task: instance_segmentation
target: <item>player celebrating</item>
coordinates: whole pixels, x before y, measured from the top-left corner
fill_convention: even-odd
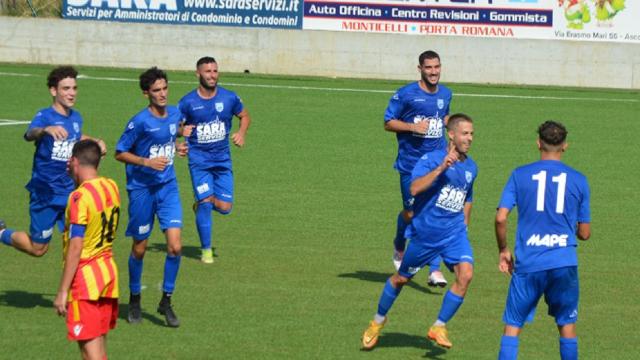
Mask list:
[[[195,135],[188,138],[189,146],[189,166],[196,203],[194,207],[196,214],[196,224],[202,248],[201,260],[205,263],[213,263],[212,240],[212,209],[223,215],[229,214],[232,208],[234,191],[232,166],[229,145],[229,135],[234,115],[239,118],[239,130],[231,136],[233,143],[240,148],[244,145],[246,133],[249,127],[251,120],[239,97],[233,92],[218,85],[218,64],[213,57],[203,57],[196,62],[196,75],[199,80],[198,88],[190,92],[180,100],[179,107],[185,118],[185,124],[195,126]]]
[[[118,314],[118,272],[112,253],[112,247],[120,216],[120,197],[118,187],[113,180],[99,176],[97,171],[101,155],[101,150],[98,144],[91,140],[81,140],[74,145],[69,163],[69,173],[78,187],[69,197],[65,215],[64,250],[64,265],[59,288],[54,301],[54,306],[58,314],[67,318],[68,339],[78,341],[83,359],[106,359],[106,337],[109,330],[114,328]]]
[[[456,279],[449,291],[445,294],[437,320],[428,331],[427,337],[446,349],[453,345],[449,340],[445,325],[454,315],[462,303],[473,275],[473,252],[468,239],[467,228],[470,219],[473,184],[477,174],[477,165],[467,154],[473,139],[473,124],[471,118],[463,114],[455,114],[450,117],[447,127],[450,140],[448,151],[438,150],[427,153],[421,157],[412,172],[410,189],[411,195],[415,197],[414,210],[415,214],[405,234],[410,241],[398,271],[387,280],[378,304],[378,311],[363,335],[361,344],[365,350],[373,349],[377,343],[380,332],[387,320],[387,314],[404,285],[423,267],[432,262],[434,258],[441,257],[446,265],[455,271]]]
[[[403,209],[398,215],[393,257],[394,267],[398,270],[405,251],[406,244],[405,231],[414,213],[413,208],[414,200],[409,191],[412,170],[420,157],[425,153],[437,150],[446,150],[446,143],[443,130],[447,123],[452,93],[446,86],[439,84],[441,67],[439,55],[433,51],[425,51],[419,57],[418,70],[421,76],[420,80],[407,85],[399,89],[390,100],[384,116],[384,126],[385,130],[396,133],[398,144],[398,153],[394,166],[400,174],[400,186],[403,203]],[[445,287],[447,283],[440,270],[440,257],[435,257],[430,265],[429,285]]]
[[[501,342],[499,359],[516,359],[518,354],[518,337],[527,317],[534,309],[543,293],[549,308],[549,315],[554,316],[560,333],[560,353],[562,359],[578,359],[578,352],[576,327],[579,291],[577,265],[577,239],[586,240],[590,237],[590,190],[585,176],[561,162],[562,153],[567,149],[566,137],[568,132],[563,125],[554,121],[547,121],[538,128],[538,146],[541,156],[539,161],[517,168],[512,173],[503,191],[495,221],[495,230],[499,252],[499,268],[501,272],[512,274],[503,320],[505,327]],[[518,209],[518,222],[515,239],[515,267],[512,255],[507,246],[507,219],[510,212],[516,205]]]
[[[5,244],[36,257],[43,256],[48,250],[48,246],[53,234],[54,227],[57,223],[60,232],[64,227],[64,213],[69,195],[74,189],[74,183],[67,173],[66,168],[74,144],[80,139],[93,139],[82,133],[83,118],[73,107],[76,101],[77,89],[76,77],[78,72],[70,66],[62,66],[54,69],[48,74],[47,83],[53,102],[51,107],[40,110],[33,119],[24,135],[25,140],[35,142],[36,149],[34,155],[32,170],[32,177],[26,187],[30,194],[30,202],[29,209],[31,221],[29,233],[9,230],[3,231],[0,240]],[[106,154],[106,146],[102,140],[94,139],[100,147],[102,154]]]
[[[176,148],[180,156],[185,156],[187,152],[187,145],[176,141],[182,130],[181,125],[182,115],[176,107],[168,105],[168,82],[166,73],[154,66],[140,75],[140,86],[144,95],[149,101],[149,106],[134,116],[128,123],[116,146],[116,159],[126,164],[127,188],[129,199],[129,222],[125,235],[133,237],[132,251],[129,258],[129,277],[130,299],[127,319],[131,323],[141,323],[141,279],[143,267],[143,259],[154,222],[154,215],[157,215],[161,228],[165,235],[167,246],[167,255],[165,261],[163,287],[163,296],[156,311],[165,316],[167,323],[170,327],[179,327],[179,321],[171,305],[171,296],[174,290],[181,257],[181,240],[182,212],[176,177],[173,164]],[[190,128],[186,128],[184,135],[188,137]]]

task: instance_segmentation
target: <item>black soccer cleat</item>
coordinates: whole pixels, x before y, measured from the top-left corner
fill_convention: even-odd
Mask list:
[[[138,324],[142,322],[142,317],[141,306],[139,296],[137,300],[137,301],[132,299],[129,304],[128,311],[127,321],[131,324]]]
[[[165,319],[168,326],[176,328],[180,326],[180,322],[171,305],[170,301],[162,299],[157,308],[158,313],[165,316]]]

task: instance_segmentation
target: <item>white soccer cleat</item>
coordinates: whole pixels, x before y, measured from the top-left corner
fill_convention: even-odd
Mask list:
[[[404,253],[405,252],[400,252],[396,250],[395,249],[393,255],[392,259],[395,270],[398,271],[401,265]]]
[[[439,287],[444,287],[447,285],[447,281],[444,277],[441,271],[434,271],[429,275],[428,284],[429,286],[434,287],[438,286]]]

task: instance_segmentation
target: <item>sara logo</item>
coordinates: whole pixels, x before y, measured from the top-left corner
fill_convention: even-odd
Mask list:
[[[215,108],[217,112],[222,112],[224,109],[224,103],[220,102],[216,102],[215,104]]]
[[[567,247],[567,241],[568,235],[566,234],[556,235],[558,234],[547,234],[541,237],[539,234],[534,234],[527,240],[526,245],[529,246],[533,246],[542,247],[540,246],[549,247],[555,247],[556,245],[559,247]]]
[[[163,7],[167,10],[177,11],[178,9],[176,0],[68,0],[68,5],[75,7],[84,7],[86,6],[98,8],[104,8],[103,4],[105,4],[106,8],[117,9],[128,9],[159,10]]]

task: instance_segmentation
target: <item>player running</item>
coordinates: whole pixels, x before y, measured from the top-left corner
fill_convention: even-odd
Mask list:
[[[590,237],[590,190],[585,176],[560,161],[566,148],[567,129],[556,121],[548,121],[539,126],[537,143],[540,153],[540,160],[517,168],[513,171],[503,191],[495,221],[495,230],[499,252],[499,271],[512,275],[503,318],[505,325],[500,347],[499,360],[516,359],[518,354],[519,335],[527,317],[533,312],[542,294],[549,308],[548,313],[555,318],[560,334],[559,344],[561,359],[578,359],[576,324],[578,316],[579,287],[577,265],[577,239],[586,240]],[[518,207],[518,222],[515,239],[515,263],[507,244],[507,221],[509,213],[514,207]]]
[[[196,75],[199,80],[199,86],[180,100],[179,107],[184,116],[186,125],[194,125],[195,133],[188,138],[189,148],[189,166],[195,199],[194,209],[196,214],[196,225],[200,240],[202,253],[201,262],[214,263],[212,247],[213,220],[211,214],[213,210],[223,215],[231,213],[234,196],[234,182],[229,144],[229,136],[234,115],[239,118],[239,130],[231,135],[231,139],[236,146],[240,147],[244,146],[246,133],[252,120],[239,97],[233,92],[218,85],[218,64],[213,57],[203,57],[196,62]]]
[[[410,189],[411,195],[415,197],[414,211],[415,215],[407,228],[406,235],[410,240],[398,271],[387,280],[378,304],[378,310],[362,337],[362,347],[367,350],[373,349],[377,344],[379,335],[387,320],[387,314],[405,284],[409,282],[418,271],[437,257],[441,257],[447,267],[455,272],[456,277],[455,281],[445,295],[437,319],[428,331],[427,337],[443,347],[452,348],[445,325],[454,315],[461,305],[473,275],[473,252],[468,238],[467,229],[470,219],[474,182],[477,175],[477,165],[468,155],[473,138],[473,124],[471,118],[463,114],[455,114],[450,117],[448,124],[448,135],[450,139],[448,151],[438,150],[427,153],[421,157],[412,172]]]
[[[409,84],[399,89],[390,100],[384,116],[384,126],[385,130],[396,133],[398,144],[398,154],[393,167],[400,173],[400,186],[403,203],[403,210],[398,214],[393,257],[394,267],[398,270],[404,254],[406,245],[405,230],[412,218],[414,213],[413,207],[414,199],[409,190],[411,182],[411,176],[414,166],[423,154],[437,150],[446,150],[446,141],[444,135],[444,129],[447,123],[452,94],[451,90],[439,83],[441,71],[440,57],[436,52],[428,50],[422,53],[419,57],[418,70],[421,76],[421,80]],[[435,257],[430,264],[430,272],[428,285],[445,287],[448,283],[440,270],[441,257]]]
[[[157,309],[159,313],[164,315],[169,327],[178,327],[180,323],[171,305],[171,297],[173,293],[181,259],[181,247],[182,209],[173,163],[176,150],[180,156],[186,156],[188,145],[176,141],[177,137],[182,135],[182,115],[176,107],[168,105],[168,80],[165,72],[153,66],[140,75],[140,88],[149,101],[149,106],[134,116],[128,123],[116,146],[116,159],[126,164],[127,189],[129,197],[129,221],[125,235],[133,238],[132,250],[129,259],[129,279],[130,297],[128,313],[128,321],[133,324],[142,322],[141,303],[141,279],[143,268],[143,260],[149,237],[153,229],[154,215],[158,217],[160,227],[166,236],[167,252],[164,269],[163,294]],[[189,136],[191,128],[184,129],[184,135]]]
[[[34,154],[31,179],[26,187],[30,194],[29,212],[31,221],[29,233],[7,229],[7,231],[0,231],[0,240],[6,245],[11,246],[34,257],[40,257],[46,254],[56,223],[60,232],[64,230],[64,214],[69,195],[75,188],[74,182],[66,171],[67,163],[71,155],[74,144],[81,139],[94,139],[100,147],[103,156],[106,152],[106,144],[101,140],[92,138],[82,133],[83,120],[79,112],[74,109],[77,93],[77,71],[71,66],[62,66],[52,69],[47,78],[47,85],[53,100],[52,106],[39,111],[32,120],[24,136],[25,141],[34,141],[36,149]]]

